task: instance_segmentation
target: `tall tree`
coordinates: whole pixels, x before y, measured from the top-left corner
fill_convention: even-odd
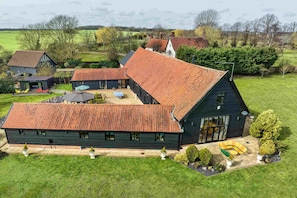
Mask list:
[[[252,21],[251,24],[251,29],[252,31],[250,35],[250,42],[251,46],[256,47],[258,43],[260,35],[260,25],[261,27],[260,20],[258,19],[256,19]]]
[[[43,48],[42,40],[44,40],[44,36],[46,35],[46,27],[44,23],[37,23],[35,24],[31,24],[25,27],[21,30],[20,30],[19,34],[16,38],[17,42],[19,45],[21,49],[32,50],[39,50]]]
[[[196,29],[201,26],[218,27],[219,19],[220,19],[220,15],[218,11],[211,9],[207,10],[206,10],[199,13],[194,20],[195,29]]]
[[[266,45],[270,47],[271,46],[272,46],[278,30],[279,30],[279,28],[280,22],[279,22],[277,17],[273,14],[267,14],[261,18],[260,21],[262,29],[263,35],[263,39]]]
[[[152,31],[152,35],[153,34],[155,38],[162,39],[163,39],[165,32],[164,32],[165,30],[161,24],[157,24],[153,27]]]
[[[71,17],[64,15],[58,15],[53,18],[47,23],[47,27],[50,31],[50,36],[52,39],[53,40],[58,43],[73,43],[73,40],[75,36],[78,32],[78,30],[77,28],[79,23],[77,18],[75,17]]]
[[[232,47],[236,47],[237,46],[238,38],[240,34],[242,26],[242,23],[240,22],[235,22],[231,27],[231,45]]]
[[[74,38],[75,36],[78,32],[78,19],[75,17],[71,17],[64,15],[58,15],[51,19],[47,24],[48,32],[50,40],[48,47],[48,51],[51,56],[57,61],[64,61],[77,58],[77,52],[76,48],[77,48],[76,44],[74,42]]]
[[[242,26],[243,33],[241,34],[243,34],[242,37],[242,44],[240,45],[245,46],[246,46],[248,42],[248,40],[250,35],[251,25],[252,24],[251,21],[247,21],[243,23]]]
[[[222,31],[218,28],[209,26],[199,26],[195,31],[195,35],[201,37],[206,38],[208,41],[210,46],[214,46],[215,42],[216,44],[220,38],[221,32]]]
[[[96,43],[96,33],[95,35],[94,31],[90,30],[84,30],[83,34],[81,35],[82,41],[85,46],[87,49],[91,49],[91,46]]]

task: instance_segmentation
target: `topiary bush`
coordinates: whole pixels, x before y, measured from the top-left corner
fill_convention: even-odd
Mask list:
[[[189,161],[190,163],[191,161],[191,163],[196,161],[196,158],[197,160],[199,156],[199,152],[196,146],[194,145],[190,145],[186,150],[186,155]]]
[[[211,152],[206,148],[202,149],[199,151],[199,157],[201,161],[201,164],[205,166],[209,165],[210,162],[213,156]]]
[[[177,156],[174,157],[174,161],[175,161],[182,164],[187,165],[188,165],[189,161],[186,155],[186,154],[179,153],[175,155]]]
[[[263,138],[262,142],[264,142],[266,140],[276,140],[280,135],[281,127],[281,123],[279,119],[276,115],[273,110],[269,109],[270,110],[263,111],[256,119],[251,125],[249,131],[251,136],[252,135],[253,137],[262,138]]]
[[[267,140],[260,146],[260,151],[258,152],[262,155],[271,155],[275,153],[276,151],[276,146],[273,140]]]

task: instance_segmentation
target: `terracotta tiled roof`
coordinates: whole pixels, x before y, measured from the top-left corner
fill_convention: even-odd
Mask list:
[[[97,80],[121,80],[128,79],[127,75],[126,74],[126,69],[124,68],[100,68],[98,69],[77,69],[75,70],[73,75],[71,81],[78,81]]]
[[[172,118],[171,113],[173,109],[173,106],[154,105],[106,105],[84,104],[44,103],[14,103],[2,127],[8,129],[26,129],[61,130],[71,130],[94,131],[111,131],[160,132],[165,132],[180,133],[181,131],[177,122]]]
[[[147,48],[154,48],[154,45],[160,45],[160,50],[161,52],[165,52],[166,50],[166,48],[168,41],[167,39],[155,39],[151,38],[146,45]]]
[[[16,51],[8,63],[8,66],[17,66],[34,68],[37,66],[42,56],[45,52],[43,51],[26,51],[18,50],[20,51]]]
[[[208,47],[208,41],[206,39],[202,38],[193,38],[177,37],[171,37],[170,39],[173,47],[175,51],[181,46],[185,46],[196,47],[198,49],[204,48]]]
[[[131,78],[158,101],[163,105],[175,105],[174,116],[180,121],[209,91],[226,73],[226,71],[221,71],[195,65],[173,58],[167,57],[164,55],[139,48],[130,59],[127,63],[125,67],[128,68],[127,75]]]

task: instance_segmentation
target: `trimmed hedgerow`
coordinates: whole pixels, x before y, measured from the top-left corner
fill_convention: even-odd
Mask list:
[[[260,72],[260,69],[264,68],[268,69],[274,64],[278,57],[277,53],[275,49],[270,47],[256,48],[251,47],[239,48],[207,48],[198,50],[190,47],[183,46],[178,49],[176,55],[177,58],[182,60],[203,66],[221,70],[227,70],[231,71],[232,67],[232,64],[223,64],[227,62],[230,63],[234,63],[234,74],[246,74],[244,75],[256,74]]]

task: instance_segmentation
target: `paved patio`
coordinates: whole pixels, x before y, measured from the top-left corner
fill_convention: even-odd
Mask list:
[[[247,147],[248,151],[244,154],[235,156],[233,165],[228,171],[232,170],[239,169],[261,164],[257,162],[256,157],[259,150],[258,143],[258,139],[250,136],[247,136],[242,138],[233,138],[232,140],[236,141]],[[78,146],[54,146],[28,145],[29,149],[29,154],[52,155],[61,155],[84,156],[88,156],[89,148],[81,148]],[[103,156],[120,157],[153,157],[160,156],[160,150],[148,149],[119,149],[99,148],[95,148],[95,153],[97,157]],[[213,156],[213,162],[214,164],[218,162],[226,166],[226,158],[220,151],[217,141],[213,143],[201,144],[196,144],[198,149],[207,148],[212,152]],[[13,154],[18,153],[22,153],[23,145],[19,145],[7,144],[7,142],[4,131],[0,129],[0,150],[4,152]],[[175,156],[176,154],[180,152],[184,153],[189,145],[187,145],[182,147],[181,151],[171,150],[167,150],[167,154],[171,157]]]
[[[106,103],[104,104],[143,104],[137,96],[138,95],[135,95],[131,89],[122,88],[120,89],[114,89],[116,90],[111,89],[107,89],[91,90],[84,90],[87,92],[93,93],[93,94],[97,93],[101,94],[105,96]],[[121,98],[117,98],[119,97],[114,96],[114,92],[121,92],[125,95]]]

